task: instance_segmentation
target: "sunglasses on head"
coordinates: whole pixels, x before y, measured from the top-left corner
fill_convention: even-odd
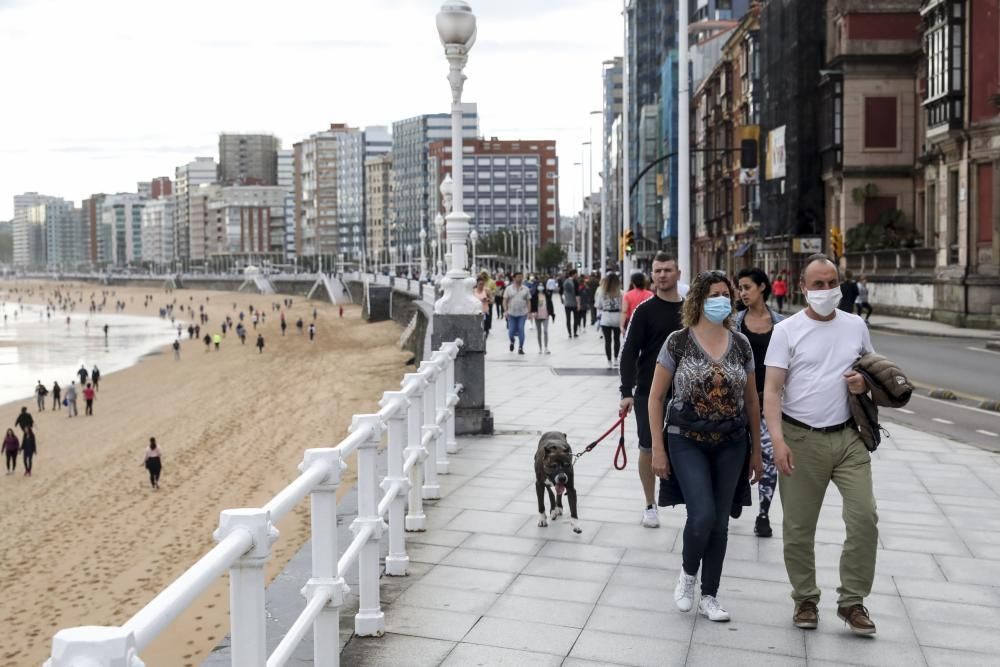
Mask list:
[[[708,271],[703,271],[698,275],[698,279],[701,280],[713,277],[718,277],[725,278],[727,277],[725,272],[721,270],[710,270]]]

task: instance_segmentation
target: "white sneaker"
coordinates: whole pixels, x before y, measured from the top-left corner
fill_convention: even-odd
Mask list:
[[[682,569],[680,573],[674,593],[674,597],[677,608],[683,612],[687,612],[692,609],[694,602],[694,594],[696,582],[696,577],[686,574]]]
[[[612,362],[609,358],[607,361],[607,366],[608,368],[612,368]]]
[[[730,616],[728,612],[721,607],[716,597],[713,596],[703,595],[700,600],[699,605],[699,613],[714,622],[726,622],[730,621]]]
[[[660,524],[658,517],[658,513],[655,506],[654,507],[650,507],[644,510],[641,525],[648,528],[658,528]]]

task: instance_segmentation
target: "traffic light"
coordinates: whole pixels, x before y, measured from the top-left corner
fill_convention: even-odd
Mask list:
[[[623,241],[624,243],[624,249],[623,256],[627,254],[632,254],[634,251],[634,234],[632,230],[627,230],[624,235]]]
[[[829,250],[835,259],[840,257],[843,255],[844,247],[843,237],[839,227],[831,227],[829,234]]]

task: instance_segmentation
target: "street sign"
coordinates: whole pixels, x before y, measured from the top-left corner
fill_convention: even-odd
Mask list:
[[[822,252],[822,237],[795,237],[793,240],[793,253],[798,254],[816,254]]]

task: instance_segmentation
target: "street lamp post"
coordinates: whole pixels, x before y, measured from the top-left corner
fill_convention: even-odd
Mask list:
[[[412,278],[413,272],[412,268],[413,248],[412,244],[406,244],[407,265],[406,270],[407,278]]]
[[[433,243],[434,252],[435,278],[439,277],[441,273],[442,264],[440,255],[443,249],[443,240],[442,238],[444,225],[445,223],[444,218],[440,213],[435,216],[436,243]]]
[[[422,226],[419,233],[420,245],[420,270],[419,277],[420,281],[426,280],[427,270],[425,248],[427,236],[426,229]]]
[[[478,274],[477,255],[476,250],[476,246],[479,235],[474,228],[470,233],[470,238],[472,250],[472,270],[473,274]]]
[[[452,95],[452,161],[453,199],[452,209],[447,218],[448,241],[451,252],[449,271],[442,282],[443,296],[435,305],[435,314],[478,314],[482,306],[473,294],[474,281],[467,272],[467,250],[466,245],[469,233],[469,216],[463,212],[463,152],[462,147],[463,113],[461,99],[466,76],[462,73],[468,59],[468,54],[476,40],[476,19],[469,5],[463,0],[446,0],[437,16],[437,28],[450,68],[449,79]]]

